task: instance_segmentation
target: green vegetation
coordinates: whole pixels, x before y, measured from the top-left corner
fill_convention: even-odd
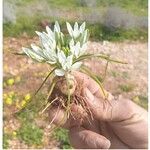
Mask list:
[[[139,95],[132,98],[133,101],[147,110],[148,110],[148,96],[146,95]]]
[[[37,126],[29,122],[26,122],[26,123],[21,126],[21,127],[17,132],[17,134],[20,140],[23,140],[26,144],[31,145],[38,145],[42,144],[43,130],[41,129]]]
[[[3,148],[6,149],[9,147],[9,142],[8,142],[10,139],[10,135],[6,133],[4,133],[3,138]]]
[[[111,71],[110,74],[115,78],[120,76],[120,73],[115,71]]]
[[[134,14],[139,15],[147,15],[148,13],[148,0],[123,0],[125,1],[119,0],[93,0],[94,6],[95,7],[106,8],[113,5],[118,6],[127,10],[134,13]],[[79,8],[88,7],[89,3],[93,3],[89,0],[56,0],[46,0],[50,6],[58,8],[58,7],[61,8]],[[19,5],[25,5],[36,2],[35,0],[15,0],[16,4]],[[9,0],[11,1],[13,0]]]
[[[103,25],[97,24],[99,23],[92,25],[94,24],[91,24],[87,23],[87,26],[90,31],[90,36],[91,40],[102,40],[117,41],[121,41],[126,39],[131,40],[143,40],[143,41],[147,40],[148,36],[147,30],[133,29],[121,29],[111,30]],[[41,21],[46,19],[47,21],[51,20],[50,24],[52,24],[54,23],[54,19],[38,17],[27,17],[23,16],[18,18],[16,24],[9,23],[5,24],[4,25],[4,36],[18,37],[23,35],[25,33],[30,36],[34,36],[36,35],[35,32],[37,30],[46,30],[40,25]],[[63,31],[65,31],[65,24],[66,20],[61,19],[59,22],[61,26]]]
[[[25,33],[30,36],[31,36],[35,35],[35,31],[38,30],[39,30],[39,28],[38,23],[39,23],[41,18],[39,17],[27,17],[23,16],[25,17],[19,17],[17,20],[16,24],[10,23],[8,23],[4,24],[4,36],[18,37],[22,35],[24,33]]]
[[[122,77],[125,79],[129,79],[130,77],[128,73],[129,72],[124,72],[126,71],[122,72]]]
[[[134,90],[135,86],[134,85],[129,83],[130,84],[120,84],[119,87],[123,92],[130,92]]]
[[[56,13],[62,12],[59,10],[65,10],[66,14],[68,11],[68,13],[72,12],[73,16],[78,16],[79,16],[78,12],[80,12],[77,10],[81,10],[82,13],[90,15],[92,13],[93,13],[93,8],[87,5],[89,5],[94,2],[93,6],[96,11],[97,12],[94,12],[95,15],[91,16],[91,19],[89,17],[88,20],[92,19],[103,12],[99,11],[101,10],[106,11],[108,7],[115,6],[130,12],[135,15],[140,16],[147,16],[148,6],[148,1],[146,0],[123,0],[125,1],[117,0],[93,0],[92,2],[89,0],[55,0],[46,0],[44,1],[44,5],[41,10],[44,10],[40,12],[39,13],[38,9],[40,1],[30,0],[18,0],[20,1],[15,0],[14,3],[15,3],[17,7],[22,7],[25,9],[24,7],[32,5],[35,6],[35,12],[30,16],[26,14],[26,12],[23,14],[21,13],[16,16],[17,19],[15,24],[9,22],[4,24],[4,36],[18,37],[24,35],[24,33],[30,36],[35,36],[35,31],[38,30],[44,30],[45,28],[41,26],[41,21],[46,20],[51,26],[57,19],[59,22],[63,29],[66,21],[73,22],[75,22],[73,18],[68,20],[64,15],[58,15],[54,16],[49,12],[47,12],[47,16],[43,16],[46,12],[46,11],[43,7],[48,7],[45,9],[49,9],[53,12],[53,8]],[[126,39],[131,40],[139,40],[146,41],[148,37],[148,34],[147,29],[142,29],[136,28],[128,29],[118,28],[113,30],[100,23],[93,23],[87,22],[91,35],[91,39],[94,40],[100,40],[121,41]],[[77,21],[81,23],[81,21],[78,17]],[[29,12],[31,8],[29,7]],[[96,18],[100,20],[102,19],[98,18]],[[82,18],[85,20],[87,19]]]
[[[146,95],[141,95],[137,96],[139,97],[141,103],[140,104],[142,107],[148,110],[148,96]]]
[[[77,7],[77,3],[76,0],[56,0],[58,1],[54,0],[47,0],[47,1],[51,6],[59,8],[58,7],[74,8]]]
[[[72,148],[69,142],[68,133],[68,131],[67,130],[62,128],[59,128],[55,130],[53,134],[54,138],[60,142],[60,148],[65,149],[71,149]]]
[[[146,40],[148,36],[147,31],[143,30],[135,29],[121,29],[111,30],[108,28],[104,26],[99,24],[94,24],[96,25],[88,25],[88,27],[90,31],[90,37],[95,40],[95,39],[103,41],[103,40],[114,41],[121,41],[126,39],[131,40]]]
[[[33,145],[39,146],[38,145],[42,144],[43,132],[43,130],[38,127],[35,123],[35,121],[34,121],[37,115],[37,113],[41,105],[40,101],[43,99],[43,95],[40,93],[32,102],[28,104],[27,108],[26,108],[22,111],[17,114],[16,114],[18,119],[20,120],[22,125],[21,126],[17,132],[17,137],[21,140],[22,140],[27,144],[30,146]],[[28,100],[30,99],[30,95],[28,94],[27,93],[24,97],[24,99]],[[36,106],[35,104],[36,102]]]
[[[26,123],[27,122],[31,122],[29,123],[33,122],[34,124],[34,120],[36,116],[37,117],[39,109],[41,108],[43,103],[42,100],[44,100],[45,96],[44,94],[40,93],[35,97],[34,98],[33,100],[31,97],[31,102],[27,103],[26,109],[25,107],[22,111],[21,111],[16,114],[18,119],[22,122],[22,124]],[[27,93],[25,97],[24,95],[24,98],[30,97],[29,96]]]
[[[20,120],[22,124],[21,128],[17,131],[17,137],[21,140],[23,140],[26,144],[30,145],[34,145],[33,144],[37,146],[41,144],[42,144],[43,130],[41,129],[36,125],[35,124],[34,120],[37,115],[37,111],[38,113],[40,106],[41,108],[41,100],[44,100],[44,95],[40,93],[35,97],[35,98],[33,102],[31,102],[25,110],[17,114],[18,119]],[[68,131],[64,129],[60,128],[57,128],[53,133],[53,137],[60,142],[60,148],[65,149],[71,148],[70,144],[69,143],[68,135]],[[31,110],[32,107],[32,112]],[[36,106],[35,104],[36,102]]]
[[[147,15],[148,13],[148,8],[147,10],[148,6],[148,0],[97,0],[98,4],[98,6],[105,7],[111,6],[113,5],[121,7],[127,10],[132,12],[137,15]]]

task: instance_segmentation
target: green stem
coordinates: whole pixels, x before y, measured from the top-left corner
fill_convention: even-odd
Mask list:
[[[52,70],[51,70],[42,83],[35,93],[34,96],[36,96],[36,95],[40,90],[43,86],[44,84],[47,80],[57,67],[56,67]]]
[[[106,77],[108,67],[109,61],[107,61],[104,73],[102,81],[104,81]]]
[[[79,61],[86,60],[84,59],[89,59],[95,57],[104,59],[110,62],[121,63],[122,64],[126,64],[128,63],[118,60],[117,60],[110,58],[110,56],[102,54],[86,54],[79,57],[79,58],[74,61],[74,63],[78,62]]]
[[[105,92],[102,84],[96,76],[92,74],[90,70],[88,70],[86,66],[82,66],[81,71],[82,71],[88,75],[94,80],[97,82],[100,87],[100,89],[101,89],[103,94],[106,99],[107,97],[107,96]]]
[[[70,108],[71,99],[70,88],[68,87],[70,87],[68,75],[69,75],[68,71],[65,76],[67,83],[67,91],[68,89],[67,98],[67,111],[66,109],[67,113],[67,117],[69,118],[69,114]]]
[[[57,100],[59,98],[56,97],[55,99],[50,102],[47,102],[46,106],[45,107],[40,113],[41,114],[43,114],[45,112],[47,108],[51,106],[51,104]]]

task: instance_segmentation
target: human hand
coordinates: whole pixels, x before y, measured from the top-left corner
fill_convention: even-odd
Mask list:
[[[74,75],[78,83],[82,83],[83,88],[82,91],[82,95],[85,99],[92,113],[93,119],[90,116],[90,114],[87,114],[81,106],[74,105],[73,104],[71,108],[72,112],[78,116],[81,114],[82,118],[75,119],[70,116],[70,119],[65,118],[63,123],[63,127],[69,129],[69,136],[71,144],[75,148],[80,148],[95,149],[93,148],[102,149],[115,148],[119,149],[124,148],[147,148],[148,139],[147,134],[148,127],[147,118],[147,112],[143,109],[135,104],[131,101],[120,97],[116,101],[111,94],[105,91],[108,95],[108,100],[105,100],[101,91],[98,84],[90,78],[84,74],[79,72],[75,72]],[[58,125],[64,116],[64,110],[59,110],[56,116],[56,108],[52,107],[49,112],[51,120],[55,115],[54,123]],[[90,118],[90,122],[88,119],[86,118]]]

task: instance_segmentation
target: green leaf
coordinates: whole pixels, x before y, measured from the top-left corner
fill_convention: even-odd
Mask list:
[[[95,81],[97,82],[100,87],[100,89],[101,89],[103,94],[106,99],[107,97],[107,96],[104,89],[102,84],[98,78],[94,75],[93,75],[89,69],[85,66],[83,65],[81,68],[82,71],[88,75]]]
[[[58,67],[56,67],[52,70],[51,70],[42,83],[38,89],[35,93],[34,95],[36,95],[40,90],[43,86],[44,84],[50,76],[56,69]]]
[[[17,55],[26,56],[26,53],[22,52],[20,53],[16,52],[11,54]]]
[[[79,57],[79,58],[74,61],[76,62],[81,61],[86,59],[90,59],[94,57],[101,58],[106,60],[110,62],[113,62],[123,64],[127,64],[127,62],[119,61],[121,60],[116,60],[112,58],[110,58],[110,56],[102,54],[86,54]]]
[[[98,54],[94,54],[94,57],[96,57],[104,59],[110,62],[118,63],[122,64],[126,64],[128,63],[120,60],[117,60],[112,58],[108,55]]]

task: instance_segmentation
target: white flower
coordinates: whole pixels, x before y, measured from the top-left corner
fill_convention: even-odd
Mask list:
[[[86,47],[87,44],[86,43],[81,46],[80,42],[77,42],[75,45],[75,43],[72,39],[69,44],[70,48],[70,52],[71,51],[74,56],[75,54],[76,59],[77,58],[85,53],[86,49],[87,45]]]
[[[65,75],[65,71],[62,69],[55,69],[55,74],[58,76],[64,76]]]
[[[70,70],[73,62],[73,55],[70,55],[66,57],[63,51],[61,50],[60,50],[57,55],[58,56],[58,60],[62,67],[62,69],[68,71],[66,70]]]
[[[22,48],[25,54],[34,60],[40,62],[45,62],[56,67],[55,72],[56,76],[61,76],[65,75],[65,73],[72,70],[76,70],[80,68],[82,64],[82,62],[80,62],[76,61],[77,58],[81,56],[85,53],[87,43],[88,35],[88,30],[85,30],[85,22],[79,27],[78,23],[77,22],[74,24],[74,28],[72,28],[70,24],[67,21],[67,28],[69,33],[71,37],[71,40],[64,36],[65,35],[61,32],[60,27],[57,21],[56,21],[54,26],[54,30],[52,31],[47,25],[46,28],[46,32],[40,32],[36,31],[36,32],[39,37],[41,44],[40,46],[34,45],[36,44],[31,44],[31,48]]]
[[[60,31],[60,27],[58,21],[56,21],[54,27],[54,32],[55,32],[59,33]]]
[[[36,31],[36,32],[38,35],[41,41],[41,44],[43,48],[48,48],[48,47],[54,50],[56,49],[56,43],[55,39],[50,38],[48,34],[44,32],[43,33]]]
[[[80,68],[82,64],[82,62],[78,62],[74,63],[71,67],[72,70],[76,70]]]
[[[67,21],[66,26],[67,24],[67,29],[71,37],[75,39],[78,38],[80,34],[84,32],[85,28],[85,21],[79,28],[79,26],[77,22],[75,22],[74,27],[73,29],[72,27]]]
[[[24,53],[25,52],[27,56],[32,58],[34,60],[40,62],[44,62],[45,60],[43,57],[38,54],[33,50],[26,48],[23,47],[22,49]]]
[[[61,50],[59,50],[58,55],[57,53],[59,63],[61,64],[62,69],[57,69],[55,70],[55,74],[58,76],[63,76],[64,75],[66,71],[76,70],[79,69],[82,63],[83,62],[77,62],[73,64],[73,55],[70,55],[66,57],[63,51]]]

